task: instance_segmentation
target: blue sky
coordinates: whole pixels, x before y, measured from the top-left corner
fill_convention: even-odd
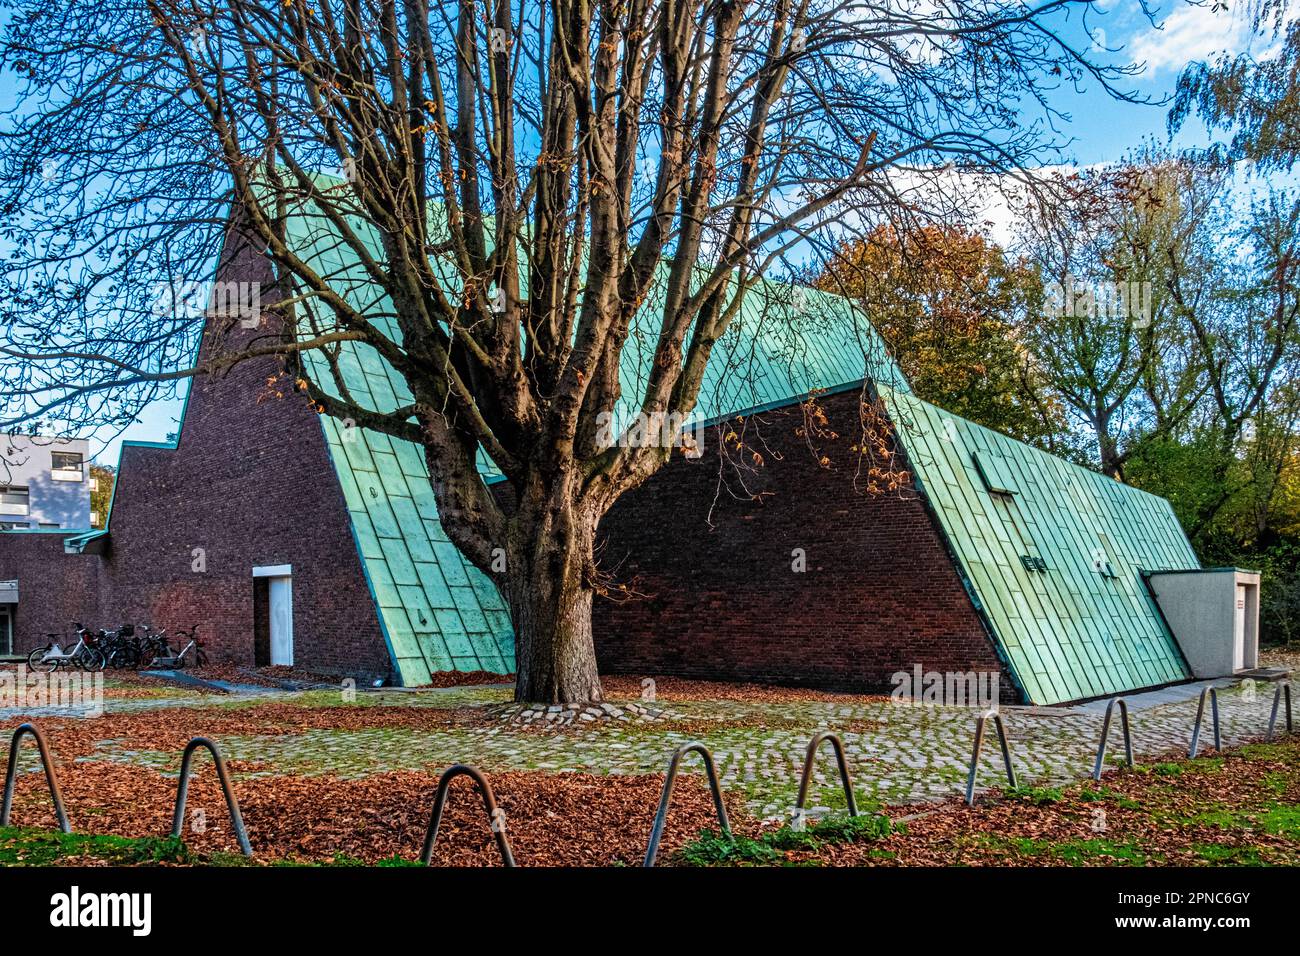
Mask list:
[[[1192,61],[1213,59],[1222,53],[1248,52],[1266,56],[1275,44],[1271,37],[1253,35],[1248,7],[1240,0],[1233,0],[1228,11],[1215,11],[1208,5],[1194,5],[1183,0],[1165,0],[1153,8],[1158,26],[1153,26],[1133,0],[1104,0],[1105,15],[1092,20],[1101,29],[1098,39],[1111,48],[1123,46],[1119,53],[1109,54],[1115,62],[1138,62],[1146,65],[1142,74],[1131,79],[1134,90],[1157,100],[1172,94],[1180,71]],[[1144,137],[1166,140],[1166,107],[1118,103],[1097,89],[1090,89],[1081,96],[1062,95],[1061,102],[1071,104],[1074,157],[1083,164],[1114,161]],[[1207,141],[1203,128],[1193,121],[1174,145],[1201,145]]]
[[[1252,36],[1245,6],[1234,0],[1228,13],[1178,0],[1165,0],[1155,11],[1162,28],[1154,28],[1133,0],[1104,0],[1100,7],[1104,15],[1089,14],[1088,22],[1105,48],[1121,48],[1116,53],[1093,52],[1116,62],[1145,61],[1146,71],[1128,81],[1136,92],[1158,100],[1172,93],[1179,73],[1188,62],[1212,57],[1221,52],[1267,52],[1272,39]],[[1070,124],[1061,130],[1072,138],[1068,158],[1085,165],[1116,161],[1145,138],[1165,142],[1166,107],[1118,103],[1092,82],[1081,94],[1065,88],[1053,94],[1052,103],[1070,116]],[[183,399],[153,403],[124,435],[128,438],[157,441],[178,430]],[[121,440],[91,442],[100,462],[116,464]],[[1203,129],[1192,123],[1176,142],[1176,146],[1202,145],[1208,140]],[[14,95],[11,75],[0,76],[0,104],[11,105]]]

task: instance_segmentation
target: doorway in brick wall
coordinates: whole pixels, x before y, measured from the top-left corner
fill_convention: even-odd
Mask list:
[[[253,609],[254,663],[258,666],[292,666],[294,658],[293,631],[292,568],[288,565],[253,567]]]

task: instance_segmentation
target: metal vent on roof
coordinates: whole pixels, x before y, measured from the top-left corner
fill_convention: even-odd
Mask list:
[[[1094,571],[1107,578],[1113,578],[1117,577],[1114,567],[1110,558],[1110,553],[1113,547],[1109,538],[1105,533],[1098,533],[1099,545],[1092,551],[1092,566]]]

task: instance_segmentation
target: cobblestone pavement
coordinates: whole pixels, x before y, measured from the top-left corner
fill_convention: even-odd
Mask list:
[[[390,769],[439,769],[453,762],[472,762],[486,771],[518,769],[606,774],[662,773],[673,750],[690,739],[702,739],[713,751],[725,788],[742,791],[752,812],[763,817],[783,816],[794,803],[807,742],[818,729],[836,730],[844,741],[859,801],[893,804],[927,802],[960,796],[964,788],[977,712],[967,709],[907,705],[858,698],[847,702],[785,701],[778,703],[674,700],[669,706],[691,725],[604,722],[555,732],[509,724],[428,732],[402,729],[307,730],[301,734],[229,737],[220,741],[228,759],[255,763],[245,773],[327,773],[352,778]],[[1003,708],[1013,757],[1022,784],[1049,785],[1081,779],[1090,773],[1100,733],[1102,715],[1073,708]],[[1140,764],[1177,750],[1186,752],[1197,707],[1195,698],[1132,712],[1134,754]],[[1221,687],[1219,694],[1224,745],[1264,736],[1274,691],[1272,685]],[[339,705],[339,692],[315,691],[293,694],[271,692],[234,698],[193,697],[109,700],[111,713],[160,706],[240,707],[268,699],[325,707]],[[357,706],[378,704],[449,708],[504,703],[511,693],[501,688],[455,688],[432,691],[357,694]],[[844,805],[828,746],[817,766],[812,812]],[[105,740],[93,758],[137,762],[172,773],[176,754],[124,749],[118,741]],[[981,788],[1003,782],[996,736],[986,738],[979,779]],[[1115,764],[1123,750],[1118,720],[1112,729],[1109,763]],[[1201,748],[1211,747],[1214,740],[1208,711]]]

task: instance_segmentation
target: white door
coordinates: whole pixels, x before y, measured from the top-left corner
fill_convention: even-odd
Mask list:
[[[291,666],[293,662],[293,621],[291,576],[268,578],[269,617],[270,621],[270,664],[275,665]]]
[[[1246,638],[1246,600],[1247,590],[1245,586],[1237,585],[1234,618],[1233,651],[1233,671],[1244,669],[1244,646]]]

